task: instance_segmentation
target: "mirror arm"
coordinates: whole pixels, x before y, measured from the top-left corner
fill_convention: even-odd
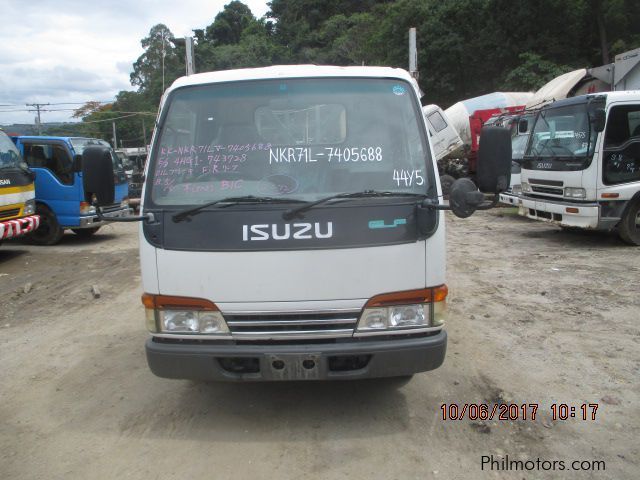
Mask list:
[[[420,206],[427,209],[434,210],[451,210],[451,209],[450,205],[440,204],[441,203],[436,203],[431,199],[424,199]]]
[[[155,218],[154,213],[148,212],[143,215],[138,216],[118,217],[107,217],[103,216],[102,212],[100,207],[94,204],[96,208],[97,217],[100,221],[113,222],[130,222],[147,221],[150,223],[155,223]]]

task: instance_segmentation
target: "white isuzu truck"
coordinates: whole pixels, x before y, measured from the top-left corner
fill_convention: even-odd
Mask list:
[[[522,163],[519,215],[556,224],[562,227],[602,230],[616,229],[622,239],[631,245],[640,245],[640,91],[617,91],[579,96],[554,102],[542,108],[536,115]]]
[[[145,175],[141,217],[140,240],[140,255],[149,338],[145,345],[150,370],[160,377],[208,380],[293,380],[407,376],[441,366],[445,355],[447,338],[444,328],[446,298],[444,209],[450,208],[460,217],[490,206],[509,182],[510,146],[508,132],[496,128],[486,133],[487,168],[479,189],[494,196],[490,202],[468,178],[453,185],[450,207],[442,205],[438,179],[415,81],[403,70],[379,67],[282,66],[206,73],[180,78],[164,94]],[[84,179],[98,206],[109,202],[109,171],[104,154],[97,147],[84,154]]]

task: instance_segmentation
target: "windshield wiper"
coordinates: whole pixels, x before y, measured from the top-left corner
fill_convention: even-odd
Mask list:
[[[245,196],[233,197],[227,197],[199,205],[179,212],[173,215],[172,218],[175,223],[182,221],[206,208],[220,204],[228,204],[224,206],[229,206],[244,203],[307,203],[302,200],[279,197],[261,197],[250,195]]]
[[[342,193],[323,198],[299,207],[285,211],[283,214],[283,220],[290,220],[296,217],[300,217],[302,213],[317,206],[335,199],[367,198],[372,197],[391,197],[395,196],[416,197],[426,197],[426,194],[406,192],[378,191],[374,190],[363,190],[365,191]]]

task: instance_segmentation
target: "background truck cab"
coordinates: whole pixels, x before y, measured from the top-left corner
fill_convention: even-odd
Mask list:
[[[36,175],[35,181],[36,211],[41,217],[41,227],[27,237],[32,243],[43,245],[51,245],[59,242],[65,229],[70,229],[78,235],[88,237],[95,233],[104,223],[98,219],[96,212],[83,188],[81,168],[81,156],[85,147],[91,145],[100,145],[110,149],[113,161],[113,171],[115,183],[115,202],[103,209],[105,214],[116,216],[126,215],[128,211],[127,199],[128,195],[127,179],[120,161],[107,142],[99,139],[72,137],[34,136],[12,137],[26,162]]]
[[[35,210],[33,174],[28,168],[18,151],[7,135],[0,129],[0,241],[25,235],[37,229],[39,225],[39,216],[34,214]]]

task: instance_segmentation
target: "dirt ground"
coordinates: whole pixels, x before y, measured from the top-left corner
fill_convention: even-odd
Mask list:
[[[91,240],[83,240],[70,233],[55,247],[33,247],[17,242],[5,242],[0,248],[0,479],[227,479],[485,479],[640,479],[640,249],[626,246],[613,235],[563,232],[552,226],[521,219],[505,208],[460,220],[448,215],[449,346],[445,363],[439,370],[417,375],[404,386],[385,380],[338,383],[209,384],[156,378],[147,368],[143,346],[147,335],[144,326],[137,247],[137,225],[122,224],[105,227]],[[442,420],[441,404],[483,403],[539,404],[536,421]],[[482,455],[496,459],[564,461],[568,469],[572,460],[605,461],[606,471],[510,471],[482,470]],[[574,406],[597,403],[596,421],[577,418],[553,422],[550,408],[553,403]],[[99,286],[101,298],[92,298],[91,285]]]

